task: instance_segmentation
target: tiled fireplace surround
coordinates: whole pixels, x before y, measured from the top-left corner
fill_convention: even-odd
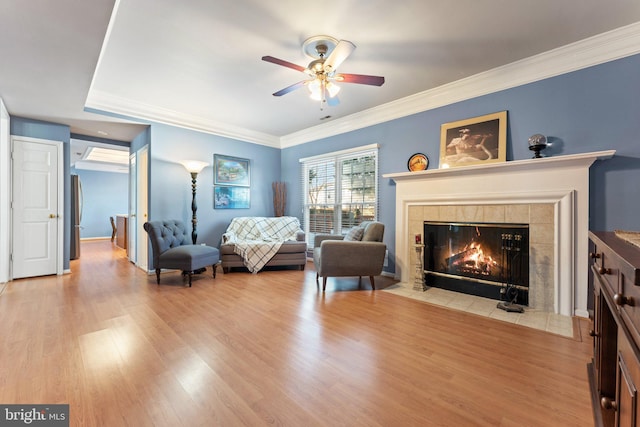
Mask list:
[[[594,161],[613,157],[615,150],[600,152],[469,166],[465,167],[390,174],[382,175],[396,182],[396,276],[404,283],[413,282],[417,257],[414,245],[415,234],[422,234],[424,221],[506,223],[524,223],[530,225],[530,307],[540,311],[572,316],[588,317],[587,304],[589,177],[589,168]]]
[[[553,282],[554,252],[554,205],[550,203],[533,203],[531,204],[485,205],[480,204],[466,205],[412,205],[408,207],[408,225],[410,239],[417,234],[423,234],[423,227],[424,221],[458,222],[469,223],[508,223],[529,224],[530,228],[529,257],[529,272],[530,279],[529,306],[545,312],[554,312]],[[417,257],[410,257],[410,270],[415,271]]]

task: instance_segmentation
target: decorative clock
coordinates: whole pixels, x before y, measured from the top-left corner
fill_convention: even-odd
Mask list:
[[[416,171],[422,171],[428,168],[429,161],[425,154],[421,153],[416,153],[411,156],[407,163],[408,170],[413,172]]]

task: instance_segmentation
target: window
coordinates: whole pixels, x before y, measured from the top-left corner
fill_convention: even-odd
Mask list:
[[[313,157],[300,160],[302,168],[303,208],[303,224],[309,246],[313,245],[315,234],[322,233],[345,234],[349,228],[369,220],[377,220],[378,212],[378,145],[372,145]]]

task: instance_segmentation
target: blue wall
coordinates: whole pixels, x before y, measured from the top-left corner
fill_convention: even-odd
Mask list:
[[[209,134],[160,124],[151,124],[149,210],[150,220],[179,219],[190,225],[192,215],[191,206],[191,176],[178,161],[185,160],[197,160],[209,162],[210,166],[206,167],[197,177],[197,219],[198,243],[206,243],[212,246],[219,246],[222,235],[233,218],[239,216],[273,216],[272,189],[272,182],[280,180],[280,149],[243,142]],[[250,209],[213,209],[213,157],[214,153],[249,159],[251,172]]]
[[[77,174],[82,184],[83,194],[83,209],[80,238],[112,237],[112,230],[109,217],[128,213],[128,184],[129,174],[110,172],[87,170],[71,168],[71,174]]]
[[[468,100],[363,129],[281,150],[282,164],[295,165],[300,158],[372,143],[380,143],[380,174],[406,171],[406,161],[414,152],[424,152],[430,160],[430,168],[438,168],[440,124],[504,110],[508,110],[507,160],[518,160],[532,157],[527,144],[528,137],[538,132],[546,135],[554,144],[542,154],[553,156],[614,149],[618,151],[613,159],[597,162],[591,167],[590,212],[590,228],[594,230],[640,229],[640,192],[637,185],[640,180],[640,54],[552,78]],[[380,178],[380,208],[379,219],[386,224],[385,238],[390,254],[389,271],[394,271],[395,245],[395,186],[391,180]],[[301,216],[301,186],[298,168],[283,168],[282,180],[289,185],[288,214]]]
[[[231,219],[236,216],[273,215],[271,183],[284,180],[288,185],[287,215],[302,216],[299,158],[375,143],[380,144],[380,174],[405,171],[407,159],[415,152],[424,152],[430,158],[430,168],[438,168],[440,124],[504,110],[508,110],[507,160],[518,160],[532,157],[527,142],[529,136],[538,132],[546,135],[554,144],[542,153],[551,156],[614,149],[618,151],[613,159],[595,163],[591,169],[590,228],[595,230],[640,229],[640,197],[637,184],[640,180],[640,54],[560,76],[487,95],[355,131],[281,150],[161,124],[153,124],[131,143],[133,151],[148,144],[150,152],[149,181],[149,219],[177,218],[189,222],[191,218],[191,177],[178,162],[187,158],[212,162],[214,153],[251,159],[251,209],[213,210],[213,180],[212,167],[205,168],[198,177],[198,241],[216,246]],[[69,127],[12,116],[11,134],[64,141],[65,150],[65,200],[68,205],[69,181]],[[387,224],[385,239],[390,253],[389,272],[395,271],[395,186],[391,180],[380,178],[380,220]],[[69,224],[65,222],[65,268],[68,268]]]

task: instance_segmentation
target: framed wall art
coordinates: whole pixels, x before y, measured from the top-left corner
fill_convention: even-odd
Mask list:
[[[446,168],[506,161],[506,144],[507,110],[495,113],[443,124],[441,126],[440,168]]]
[[[250,186],[250,161],[247,159],[227,156],[218,154],[214,154],[214,185],[237,186]]]
[[[220,186],[214,186],[214,209],[246,209],[250,208],[250,187]]]

